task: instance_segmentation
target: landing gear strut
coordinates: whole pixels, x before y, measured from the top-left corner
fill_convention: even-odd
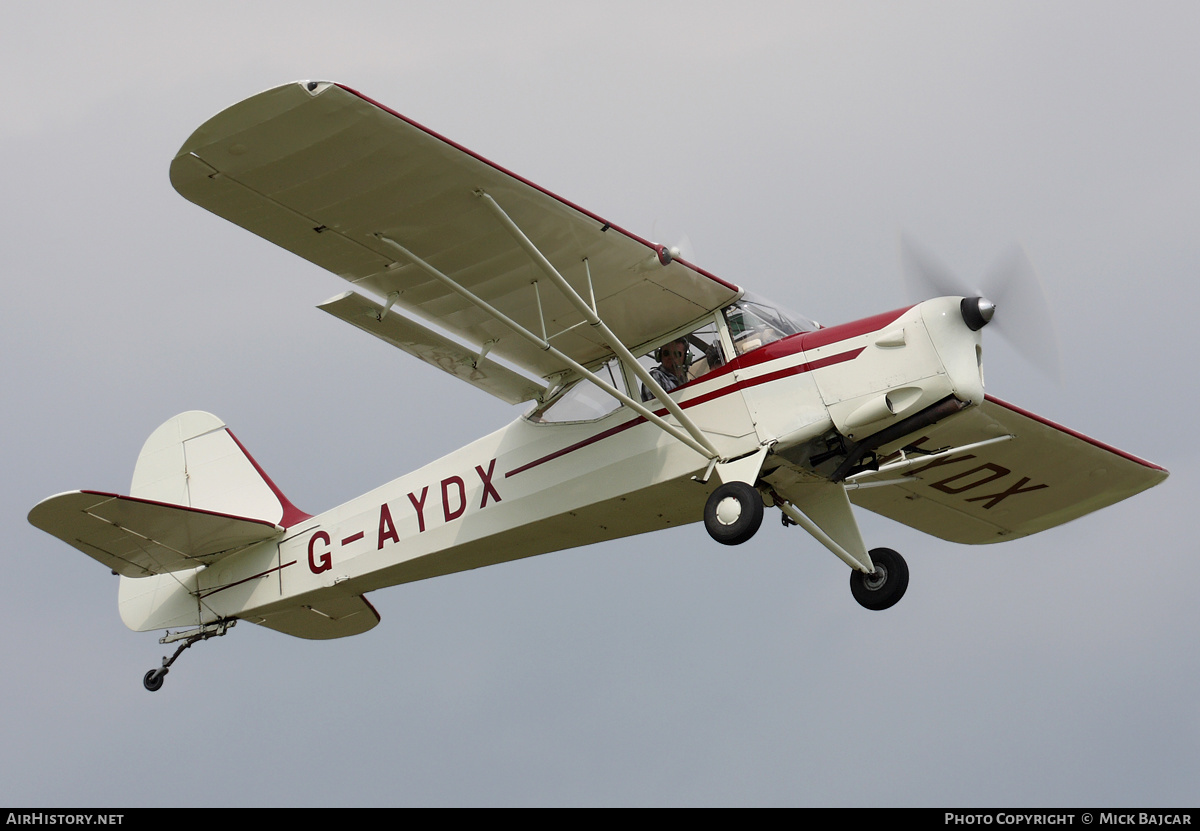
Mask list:
[[[169,659],[164,656],[161,668],[149,670],[143,678],[143,685],[149,691],[153,692],[159,690],[163,684],[170,667],[183,651],[197,642],[223,635],[236,623],[236,619],[228,619],[205,625],[196,629],[173,633],[168,632],[159,642],[164,644],[181,640],[185,640]]]
[[[869,574],[856,570],[851,572],[850,587],[855,600],[869,610],[884,610],[896,604],[903,596],[908,586],[909,576],[907,564],[900,554],[888,548],[876,548],[869,552],[875,571]]]

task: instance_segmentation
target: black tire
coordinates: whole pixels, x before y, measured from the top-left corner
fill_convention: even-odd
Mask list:
[[[159,670],[151,670],[146,673],[143,680],[144,687],[150,692],[158,691],[163,685],[166,673]]]
[[[764,507],[761,495],[752,485],[742,482],[729,482],[718,487],[708,498],[704,511],[704,524],[711,537],[718,542],[727,545],[740,544],[752,538],[762,524]]]
[[[851,571],[850,582],[851,591],[857,603],[870,610],[884,610],[896,604],[904,596],[909,580],[909,572],[906,562],[900,554],[888,548],[876,548],[869,552],[876,569],[874,574],[867,574],[857,571]]]

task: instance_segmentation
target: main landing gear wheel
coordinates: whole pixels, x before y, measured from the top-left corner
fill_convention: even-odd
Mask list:
[[[860,605],[871,610],[883,610],[895,605],[903,596],[909,583],[909,572],[906,562],[900,554],[888,548],[877,548],[868,552],[875,567],[875,573],[865,574],[856,570],[851,572],[850,585],[853,596]]]
[[[704,524],[711,537],[718,542],[728,545],[740,544],[750,539],[761,526],[764,512],[763,500],[757,489],[748,483],[735,481],[722,484],[708,498],[704,511]]]

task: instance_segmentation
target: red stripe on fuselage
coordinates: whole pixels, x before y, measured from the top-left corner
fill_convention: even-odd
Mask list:
[[[879,330],[894,322],[913,307],[909,306],[843,324],[785,337],[740,356],[696,380],[676,389],[685,389],[693,383],[709,382],[735,371],[782,359],[800,352],[817,349]],[[854,359],[862,352],[864,347],[851,350],[740,381],[680,403],[682,410],[761,384]],[[646,421],[645,417],[639,416],[621,424],[506,472],[505,479],[622,432]],[[663,408],[654,413],[661,417],[668,412]]]
[[[795,336],[802,339],[802,349],[811,350],[861,335],[877,331],[894,322],[915,306],[908,306],[869,317]],[[776,344],[767,344],[762,350],[771,350]]]
[[[854,359],[863,351],[864,347],[859,347],[838,354],[774,371],[753,378],[745,379],[679,403],[680,409],[687,409],[761,384],[804,373]],[[505,474],[506,478],[553,460],[648,421],[643,415],[637,417],[509,471]],[[776,359],[802,351],[802,338],[811,333],[803,333],[775,342],[739,358],[677,389],[683,389],[692,384],[707,381],[737,369],[760,364],[763,360],[744,360],[755,357],[760,352],[785,341],[791,341],[791,348],[777,350]],[[668,413],[662,408],[654,411],[660,418]]]

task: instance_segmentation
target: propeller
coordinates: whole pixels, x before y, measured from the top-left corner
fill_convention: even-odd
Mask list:
[[[1056,382],[1061,380],[1059,353],[1052,314],[1041,282],[1022,248],[1014,246],[1002,255],[977,287],[969,286],[906,236],[901,237],[901,257],[906,287],[911,297],[920,300],[938,296],[983,297],[993,305],[995,317],[991,325],[1024,359]],[[988,311],[979,326],[991,317]]]

